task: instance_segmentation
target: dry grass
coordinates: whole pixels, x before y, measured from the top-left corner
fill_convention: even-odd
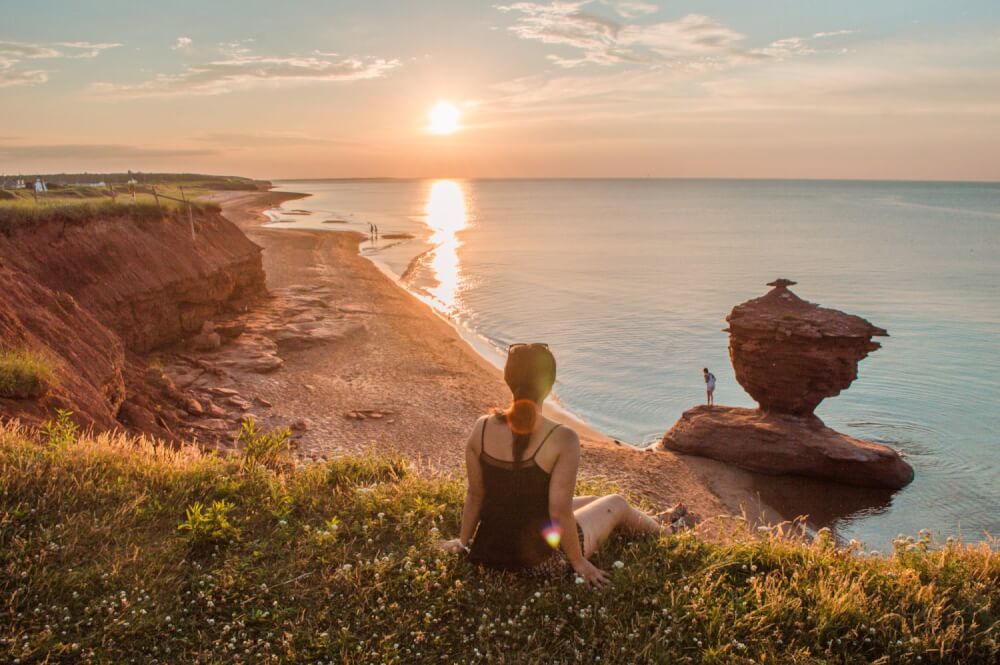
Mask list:
[[[51,387],[56,384],[56,365],[47,357],[39,353],[28,350],[0,349],[0,397],[19,399],[35,398],[42,395]]]
[[[1000,649],[1000,555],[988,544],[932,543],[927,536],[900,542],[892,555],[872,556],[822,537],[810,545],[775,533],[714,545],[692,536],[612,541],[596,562],[612,573],[614,587],[599,593],[568,580],[534,582],[488,573],[433,548],[434,540],[455,534],[463,495],[460,481],[419,478],[402,460],[366,456],[278,471],[190,449],[169,449],[148,440],[113,436],[80,436],[55,428],[43,436],[9,424],[0,426],[0,659],[5,662],[186,663],[903,663],[996,663]]]

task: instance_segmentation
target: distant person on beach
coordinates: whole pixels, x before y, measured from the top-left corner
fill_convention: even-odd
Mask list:
[[[544,416],[542,406],[556,378],[556,361],[545,343],[511,345],[503,376],[514,397],[510,408],[478,419],[465,445],[468,484],[459,536],[438,545],[447,552],[466,553],[471,561],[493,569],[515,572],[530,577],[558,577],[573,571],[591,586],[604,586],[610,581],[606,573],[588,561],[617,528],[631,534],[661,535],[692,525],[694,520],[682,503],[654,517],[636,509],[620,495],[594,496],[574,496],[580,457],[579,438],[575,431]]]
[[[708,368],[703,368],[703,374],[706,387],[707,401],[707,405],[714,405],[714,392],[716,384],[716,378],[714,374],[710,372]]]

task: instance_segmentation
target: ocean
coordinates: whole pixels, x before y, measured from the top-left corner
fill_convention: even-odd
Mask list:
[[[725,180],[338,180],[279,182],[278,189],[313,194],[270,212],[276,226],[369,232],[369,224],[378,225],[380,239],[364,243],[360,250],[451,321],[486,355],[498,363],[512,341],[548,342],[558,360],[557,398],[567,409],[606,434],[640,447],[660,437],[684,410],[704,400],[703,366],[718,376],[717,404],[755,406],[733,377],[724,319],[734,305],[767,292],[766,283],[782,276],[799,282],[792,289],[804,299],[865,317],[890,332],[879,350],[860,363],[858,380],[842,395],[823,401],[816,413],[832,428],[853,436],[885,443],[901,451],[917,473],[913,484],[894,494],[803,481],[753,476],[763,500],[796,505],[845,539],[856,538],[883,550],[897,533],[914,534],[920,529],[973,541],[1000,534],[1000,222],[1000,184],[981,183]]]

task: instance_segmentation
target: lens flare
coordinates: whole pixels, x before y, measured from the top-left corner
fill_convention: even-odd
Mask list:
[[[561,540],[561,530],[556,524],[551,524],[542,529],[542,535],[551,548],[555,550],[559,548]]]

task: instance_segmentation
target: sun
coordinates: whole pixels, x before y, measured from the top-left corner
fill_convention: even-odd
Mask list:
[[[453,104],[446,101],[441,101],[429,111],[429,124],[428,128],[431,133],[441,135],[454,133],[460,129],[460,110]]]

